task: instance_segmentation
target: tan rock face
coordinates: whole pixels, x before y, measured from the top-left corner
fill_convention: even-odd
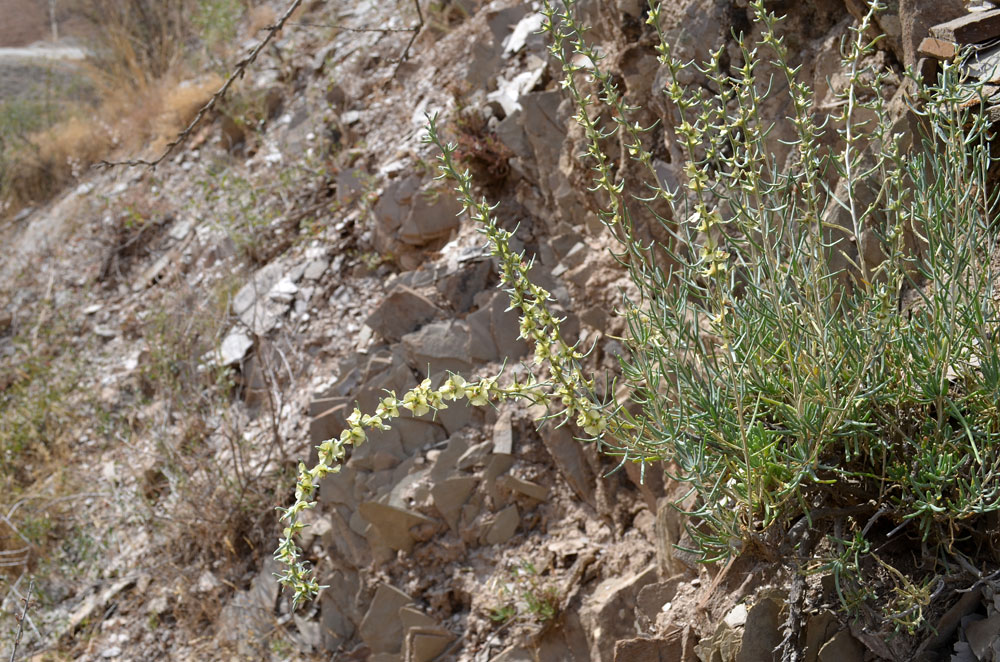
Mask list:
[[[415,512],[376,502],[364,502],[359,505],[359,511],[362,517],[370,523],[377,530],[385,544],[392,549],[408,552],[413,549],[415,538],[410,530],[423,524],[436,525],[435,520]]]
[[[904,54],[904,65],[909,66],[915,66],[918,58],[918,49],[921,41],[929,35],[929,29],[933,26],[967,14],[963,0],[899,0],[899,13]]]
[[[459,476],[446,479],[435,484],[432,489],[434,504],[451,529],[457,531],[458,523],[462,508],[479,482],[478,478],[471,476]]]
[[[381,584],[376,590],[375,595],[361,624],[359,630],[361,637],[373,653],[398,653],[402,650],[403,627],[400,610],[413,602],[410,596],[387,584]]]
[[[398,284],[393,290],[375,309],[365,322],[374,331],[390,342],[398,342],[404,335],[416,330],[439,315],[441,311],[431,300],[408,287]]]
[[[516,533],[520,520],[519,513],[516,505],[511,505],[499,512],[494,520],[485,533],[484,542],[490,545],[497,545],[507,541]]]

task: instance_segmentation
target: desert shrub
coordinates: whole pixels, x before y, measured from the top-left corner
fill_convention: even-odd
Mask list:
[[[917,627],[934,585],[975,565],[966,557],[989,547],[982,517],[999,509],[1000,359],[996,349],[995,236],[989,126],[977,108],[982,89],[962,79],[956,63],[944,63],[940,80],[908,82],[910,110],[919,129],[910,141],[882,92],[886,73],[870,65],[874,44],[867,36],[878,3],[843,44],[845,84],[831,113],[814,108],[812,90],[798,80],[775,17],[760,0],[751,3],[757,37],[738,35],[739,57],[725,64],[721,47],[702,65],[678,61],[659,24],[660,4],[651,2],[646,22],[659,35],[658,56],[671,75],[665,91],[676,138],[685,153],[685,185],[673,191],[662,187],[654,171],[647,126],[642,128],[573,13],[574,1],[544,2],[545,26],[588,141],[587,158],[594,171],[594,190],[604,203],[600,215],[639,294],[621,305],[628,329],[622,375],[630,406],[609,396],[621,389],[585,378],[579,351],[563,341],[545,292],[525,277],[531,262],[512,252],[487,203],[473,193],[471,175],[457,169],[455,145],[443,144],[432,118],[429,139],[442,149],[442,173],[456,182],[459,198],[488,239],[513,307],[520,310],[522,335],[536,344],[534,377],[522,384],[493,377],[470,383],[455,375],[436,388],[428,380],[401,398],[390,393],[371,415],[356,410],[341,438],[322,443],[316,468],[301,466],[295,503],[283,514],[288,526],[276,556],[289,567],[283,581],[302,599],[317,590],[293,540],[322,476],[338,470],[347,446],[365,442],[366,430],[387,426],[403,407],[422,415],[463,397],[476,406],[513,397],[548,404],[550,417],[575,421],[582,437],[625,462],[668,461],[675,478],[692,486],[689,534],[705,562],[747,553],[776,562],[794,552],[807,570],[831,573],[844,604],[858,606],[876,594],[886,599],[888,617],[901,627]],[[647,245],[639,239],[633,209],[663,202],[671,213],[657,218],[670,240]],[[894,566],[886,547],[894,543],[921,550],[925,569],[912,580]],[[648,174],[644,181],[622,180],[623,166],[605,150],[613,136]],[[771,94],[787,94],[789,117],[766,117],[762,111]],[[684,87],[681,72],[697,65],[712,89]],[[788,157],[775,157],[781,135]]]
[[[131,80],[137,83],[149,81],[166,74],[189,35],[190,16],[195,4],[189,1],[170,3],[150,3],[139,0],[80,0],[75,11],[93,26],[96,38],[92,46],[92,58],[97,68],[116,81]]]
[[[870,541],[898,535],[923,543],[929,560],[963,553],[959,539],[976,539],[977,518],[998,508],[995,326],[993,197],[988,179],[991,162],[987,122],[973,107],[980,89],[962,80],[951,62],[936,84],[912,87],[923,138],[909,149],[881,91],[886,74],[865,64],[874,45],[864,36],[876,6],[844,47],[844,67],[849,79],[835,114],[815,113],[810,89],[797,81],[774,16],[759,2],[751,4],[762,36],[757,44],[741,39],[742,62],[723,72],[721,49],[704,66],[716,94],[685,90],[676,80],[684,67],[661,39],[660,57],[673,75],[666,94],[674,107],[677,137],[686,151],[687,191],[669,191],[647,184],[673,208],[672,246],[659,246],[669,259],[636,243],[623,187],[599,144],[606,133],[562,48],[567,45],[593,63],[601,103],[635,159],[651,165],[640,127],[628,122],[629,109],[569,14],[553,15],[554,54],[561,58],[597,163],[597,184],[611,201],[602,219],[620,243],[641,298],[626,303],[631,357],[622,370],[642,413],[633,417],[621,412],[635,433],[628,445],[643,455],[659,455],[677,464],[679,480],[690,482],[697,496],[691,533],[708,561],[748,552],[775,560],[794,521],[838,517],[845,525],[820,563],[834,572],[843,598],[870,590],[863,585],[882,569]],[[783,120],[760,115],[768,92],[755,71],[766,60],[785,77],[793,115]],[[786,164],[775,163],[769,135],[782,120],[792,125],[793,150]],[[821,147],[825,132],[837,131],[831,151]],[[913,624],[907,604],[900,623]],[[652,7],[648,22],[657,25],[658,8]]]

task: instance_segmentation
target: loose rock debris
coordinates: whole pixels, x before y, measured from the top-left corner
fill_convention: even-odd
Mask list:
[[[97,392],[110,411],[135,419],[131,444],[97,444],[97,430],[84,432],[75,466],[99,488],[80,511],[115,528],[84,582],[53,573],[52,604],[30,646],[58,641],[78,659],[326,659],[428,662],[435,660],[742,661],[775,659],[787,617],[791,570],[746,559],[726,569],[701,565],[681,550],[688,540],[673,501],[684,493],[654,466],[608,474],[614,465],[575,440],[571,428],[534,424],[539,412],[519,405],[499,410],[452,407],[427,420],[407,418],[353,451],[341,472],[325,479],[302,542],[325,588],[316,602],[295,613],[277,589],[269,546],[278,534],[273,518],[265,530],[161,529],[139,518],[179,518],[184,475],[168,466],[175,446],[205,444],[232,486],[255,476],[279,477],[320,442],[339,433],[355,405],[370,411],[385,391],[404,392],[424,378],[516,371],[529,350],[478,236],[446,188],[433,182],[433,154],[420,143],[426,112],[477,113],[487,134],[509,153],[497,214],[535,261],[532,277],[552,293],[569,335],[593,346],[593,370],[616,367],[613,311],[628,280],[607,252],[594,201],[582,192],[590,174],[578,158],[582,144],[541,35],[536,4],[499,0],[461,3],[468,16],[418,35],[410,60],[388,81],[399,44],[385,35],[288,28],[250,76],[249,86],[264,94],[269,120],[260,134],[236,135],[221,118],[153,175],[135,171],[90,172],[80,186],[0,230],[0,279],[22,289],[0,308],[0,357],[17,356],[10,339],[47,298],[68,318],[84,321],[101,342],[75,348],[88,356],[83,386]],[[802,661],[893,659],[995,659],[1000,629],[993,583],[985,580],[967,593],[952,592],[951,608],[937,620],[937,638],[893,648],[843,619],[827,586],[816,586],[803,612]],[[172,327],[188,333],[216,295],[221,302],[211,343],[194,357],[236,385],[229,403],[209,407],[202,429],[160,402],[141,403],[155,367],[172,376],[180,368],[158,359]],[[637,3],[580,2],[632,101],[656,113],[663,76],[650,45],[636,38],[642,11]],[[144,195],[173,212],[120,281],[103,283],[91,235],[129,195]],[[967,46],[978,49],[969,73],[992,85],[1000,33],[1000,10],[975,12],[922,30],[919,54],[944,61]],[[849,26],[852,3],[831,0],[788,8],[806,77],[823,90],[830,79],[821,57]],[[740,7],[711,0],[681,0],[663,8],[679,49],[692,58],[725,39]],[[238,199],[210,202],[199,185],[221,169],[272,195],[275,212],[245,237],[226,219],[257,211]],[[393,3],[334,2],[311,7],[312,22],[404,25]],[[166,554],[175,535],[220,536],[214,556],[199,555],[188,568]],[[888,34],[888,57],[904,58],[903,33],[916,24],[903,1],[878,19]],[[666,136],[656,168],[664,182],[683,181]],[[259,235],[266,244],[250,251],[265,263],[247,261],[239,245]],[[297,177],[296,191],[280,190],[278,172]],[[315,209],[306,223],[287,224],[298,209]],[[552,613],[532,608],[540,594],[552,597]],[[144,512],[127,504],[139,494],[152,503]],[[169,311],[158,336],[147,321]],[[267,507],[288,502],[277,492]]]

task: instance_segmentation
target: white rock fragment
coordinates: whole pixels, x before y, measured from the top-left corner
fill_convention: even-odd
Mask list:
[[[545,67],[540,67],[536,69],[522,72],[509,81],[502,77],[497,78],[497,90],[487,95],[487,100],[499,103],[507,116],[522,109],[520,102],[521,97],[532,90],[540,82]]]
[[[93,332],[98,336],[104,339],[112,339],[117,337],[117,332],[109,326],[103,325],[95,325],[93,328]]]
[[[169,232],[170,237],[176,241],[180,241],[186,238],[191,231],[194,225],[194,219],[189,217],[182,220],[173,225]]]
[[[279,281],[269,290],[268,297],[273,301],[290,305],[299,289],[287,276]]]
[[[748,612],[747,608],[745,604],[739,604],[728,613],[724,619],[725,624],[732,628],[742,627],[746,623]]]
[[[542,13],[534,13],[526,16],[516,25],[513,31],[506,39],[504,45],[504,51],[505,55],[515,54],[521,50],[525,45],[529,37],[541,31],[544,20]]]
[[[306,265],[303,276],[306,280],[319,280],[328,268],[330,263],[328,259],[324,258],[318,258],[313,260],[312,260]]]
[[[206,570],[201,575],[198,580],[196,587],[196,592],[201,593],[209,593],[222,585],[219,581],[210,571]]]
[[[219,361],[221,366],[228,366],[236,364],[243,360],[249,350],[254,345],[253,340],[246,331],[239,329],[232,329],[222,342],[219,351]]]

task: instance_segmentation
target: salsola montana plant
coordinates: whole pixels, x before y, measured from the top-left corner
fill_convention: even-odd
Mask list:
[[[870,65],[874,44],[868,37],[878,2],[844,42],[843,64],[847,82],[832,113],[816,110],[812,89],[800,82],[774,16],[760,0],[750,3],[757,36],[737,35],[739,56],[724,66],[721,47],[702,65],[677,60],[660,24],[660,4],[651,1],[646,21],[659,37],[658,56],[672,76],[664,92],[672,112],[667,120],[684,155],[685,186],[669,191],[657,179],[650,147],[651,127],[640,126],[574,15],[574,1],[544,2],[545,29],[587,139],[595,196],[604,201],[600,214],[639,293],[620,305],[629,330],[622,376],[634,408],[603,400],[580,368],[581,353],[563,340],[544,291],[526,278],[529,262],[509,249],[509,234],[497,226],[487,202],[475,199],[469,174],[459,171],[432,118],[428,138],[440,147],[442,174],[454,180],[466,211],[480,224],[527,337],[536,348],[534,377],[522,384],[495,377],[469,383],[455,374],[435,389],[427,380],[400,399],[390,393],[373,414],[354,413],[342,437],[321,444],[319,465],[301,469],[295,504],[283,514],[288,526],[276,556],[288,567],[282,580],[302,600],[318,590],[294,542],[300,511],[313,506],[317,481],[338,468],[346,445],[364,442],[366,430],[388,425],[401,406],[421,415],[460,398],[477,405],[509,398],[527,398],[578,424],[582,434],[624,461],[666,460],[675,478],[692,486],[691,535],[706,562],[748,552],[777,561],[796,522],[824,532],[824,519],[836,519],[826,547],[797,540],[808,567],[832,572],[844,602],[864,600],[870,576],[889,566],[872,542],[904,538],[920,544],[930,579],[917,586],[894,569],[886,574],[899,610],[890,615],[900,626],[915,627],[935,579],[972,566],[964,554],[983,539],[976,518],[999,509],[1000,361],[996,348],[995,238],[988,123],[976,109],[981,89],[961,79],[958,63],[945,63],[938,83],[915,80],[905,86],[919,141],[902,132],[883,93],[886,74]],[[632,211],[655,202],[670,211],[657,217],[671,241],[651,244],[640,242]],[[606,150],[610,137],[620,141],[648,175],[643,181],[626,181],[617,174],[626,170]],[[766,117],[763,108],[771,94],[788,94],[790,117]],[[689,90],[677,80],[695,66],[709,85]],[[775,156],[780,132],[787,157]]]

